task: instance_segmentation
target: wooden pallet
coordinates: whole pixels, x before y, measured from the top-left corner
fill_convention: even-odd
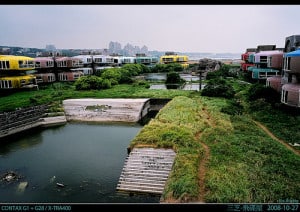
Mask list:
[[[119,180],[117,187],[117,191],[136,192],[140,192],[156,194],[162,194],[164,190],[165,184],[167,180],[173,164],[176,154],[172,149],[166,149],[144,148],[134,148],[127,157],[121,174]]]

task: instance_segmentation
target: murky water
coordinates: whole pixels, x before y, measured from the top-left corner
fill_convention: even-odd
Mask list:
[[[169,87],[165,84],[155,84],[155,82],[162,81],[166,80],[166,73],[147,73],[149,74],[145,74],[145,80],[151,82],[150,89],[171,89],[169,88],[173,89],[190,90],[199,91],[200,89],[200,85],[198,81],[199,81],[199,76],[189,74],[185,74],[181,73],[180,76],[180,77],[186,81],[186,84],[183,86],[170,86]],[[201,89],[203,89],[205,85],[202,82],[201,86]]]
[[[167,73],[146,73],[145,75],[144,73],[145,80],[152,81],[159,81],[166,80]],[[181,73],[179,74],[181,78],[189,82],[199,81],[199,76],[195,75]]]
[[[0,143],[0,175],[12,171],[21,176],[19,180],[7,182],[3,180],[0,181],[0,202],[5,203],[23,202],[30,203],[137,203],[158,203],[160,197],[147,195],[130,195],[116,191],[117,184],[127,155],[127,148],[130,142],[141,129],[143,127],[137,124],[131,125],[100,124],[72,123],[68,123],[63,126],[32,131],[18,135],[18,137],[12,137],[10,142]],[[19,188],[20,182],[26,182],[28,183],[24,190]],[[57,186],[57,183],[63,184],[64,187]]]

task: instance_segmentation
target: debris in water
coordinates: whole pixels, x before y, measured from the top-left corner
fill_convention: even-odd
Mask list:
[[[56,177],[57,176],[52,176],[54,177],[50,178],[50,183],[53,183],[55,181]]]
[[[11,174],[7,174],[4,178],[4,180],[9,181],[13,180],[15,177],[15,175]]]
[[[8,182],[15,181],[13,180],[18,180],[20,177],[16,172],[10,171],[8,172],[7,172],[2,176],[2,180]]]
[[[24,192],[26,187],[28,186],[28,182],[20,182],[20,183],[17,188],[17,193],[21,194],[22,193]]]
[[[57,186],[61,187],[65,187],[65,185],[61,183],[56,183]]]

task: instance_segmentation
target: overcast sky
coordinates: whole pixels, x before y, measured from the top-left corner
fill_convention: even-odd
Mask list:
[[[255,48],[259,45],[275,45],[279,48],[283,48],[286,36],[300,34],[300,5],[0,5],[0,45],[17,46],[35,48],[45,48],[47,44],[53,44],[59,49],[97,49],[108,48],[110,41],[119,42],[123,47],[128,43],[132,45],[141,47],[145,45],[150,50],[184,52],[238,53],[242,53],[248,48]]]

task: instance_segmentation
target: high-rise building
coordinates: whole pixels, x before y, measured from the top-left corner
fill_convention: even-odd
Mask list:
[[[46,45],[46,49],[45,47],[46,51],[56,51],[56,49],[55,45],[51,44]]]

